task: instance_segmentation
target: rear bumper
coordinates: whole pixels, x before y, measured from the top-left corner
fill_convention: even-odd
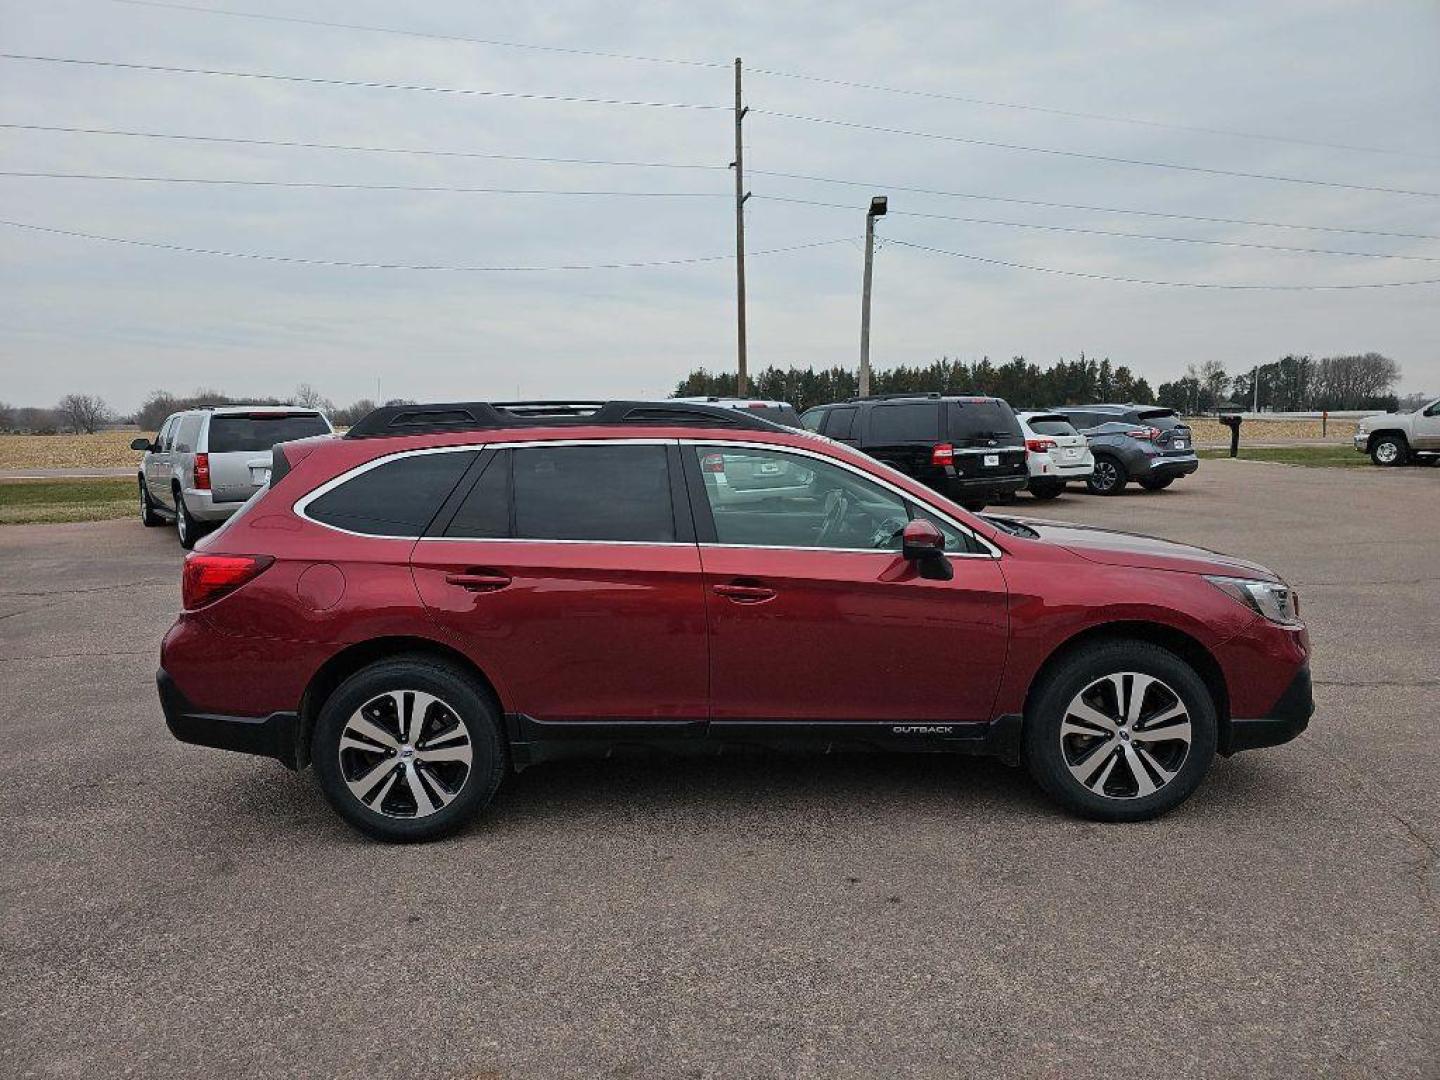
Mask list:
[[[932,485],[943,494],[955,501],[980,497],[1018,492],[1025,488],[1029,479],[1028,473],[1022,473],[1017,475],[1007,476],[965,477],[959,476],[939,478]]]
[[[1137,476],[1154,477],[1181,477],[1197,472],[1200,463],[1197,457],[1190,456],[1179,458],[1169,458],[1157,457],[1148,459],[1148,469],[1137,470]]]
[[[245,503],[246,499],[222,501],[216,499],[211,491],[191,488],[184,490],[183,497],[187,508],[194,519],[205,522],[213,522],[226,520],[241,508]]]
[[[156,672],[157,687],[167,726],[177,740],[191,744],[274,758],[292,769],[297,767],[296,748],[300,717],[294,712],[277,712],[261,718],[203,713],[194,710],[163,666]]]
[[[1306,729],[1314,710],[1311,674],[1307,665],[1300,668],[1289,685],[1272,707],[1268,715],[1256,719],[1232,718],[1222,739],[1221,753],[1227,756],[1240,751],[1275,746],[1293,740]]]

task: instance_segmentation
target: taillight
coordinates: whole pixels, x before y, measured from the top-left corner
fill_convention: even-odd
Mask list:
[[[1153,427],[1137,428],[1130,430],[1125,433],[1128,437],[1140,440],[1149,441],[1155,441],[1159,439],[1162,433],[1158,428]]]
[[[933,446],[931,464],[937,466],[945,466],[953,463],[954,453],[953,444],[944,443]]]
[[[208,453],[197,453],[195,457],[194,470],[194,481],[196,489],[203,490],[211,490],[211,478]]]
[[[237,589],[257,576],[275,561],[271,556],[239,556],[192,553],[185,560],[182,578],[182,603],[185,610],[193,610],[212,602]]]
[[[1057,448],[1058,444],[1053,440],[1047,439],[1026,439],[1026,447],[1029,452],[1036,453],[1041,453],[1048,452]]]
[[[719,453],[711,453],[703,456],[701,460],[702,470],[707,473],[718,474],[723,474],[725,471],[725,464],[723,455]]]

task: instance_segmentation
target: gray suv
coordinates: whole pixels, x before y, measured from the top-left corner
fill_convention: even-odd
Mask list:
[[[138,471],[140,518],[146,526],[156,526],[173,519],[181,546],[188,550],[207,529],[233,515],[269,478],[272,446],[277,443],[333,432],[328,420],[317,410],[282,406],[237,405],[191,410],[173,414],[164,421],[154,439],[140,438],[131,442],[132,449],[145,452]]]
[[[1065,416],[1078,431],[1087,437],[1095,460],[1094,473],[1085,481],[1092,494],[1118,495],[1132,479],[1146,490],[1157,491],[1168,487],[1177,479],[1195,472],[1199,467],[1191,429],[1170,409],[1130,405],[1087,405],[1057,408],[1049,411]]]

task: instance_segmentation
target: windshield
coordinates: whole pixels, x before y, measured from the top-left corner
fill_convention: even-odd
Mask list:
[[[313,413],[288,413],[233,415],[217,415],[212,417],[209,435],[208,450],[213,453],[268,451],[276,443],[329,433],[330,429],[321,414]]]
[[[1037,435],[1072,436],[1078,434],[1074,427],[1066,418],[1055,416],[1035,417],[1026,421],[1028,427]]]

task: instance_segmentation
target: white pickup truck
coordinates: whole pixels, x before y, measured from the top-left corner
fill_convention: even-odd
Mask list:
[[[1354,438],[1356,451],[1369,454],[1377,466],[1401,466],[1413,462],[1433,465],[1440,461],[1440,398],[1411,413],[1389,413],[1373,415],[1359,420]]]

